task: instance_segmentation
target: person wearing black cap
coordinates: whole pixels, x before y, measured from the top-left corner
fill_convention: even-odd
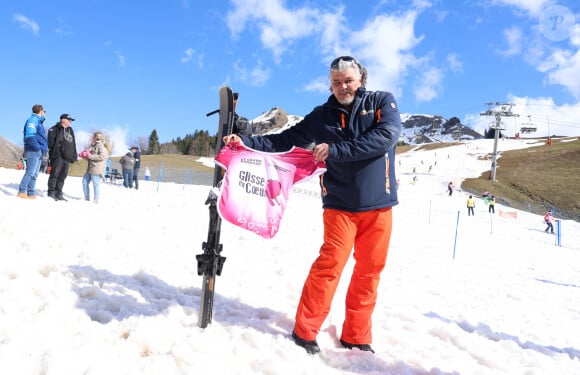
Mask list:
[[[63,195],[62,189],[69,170],[70,164],[76,162],[78,158],[74,133],[71,124],[75,119],[69,114],[61,114],[59,122],[49,129],[48,134],[48,139],[49,157],[51,168],[50,175],[48,181],[48,196],[58,201],[66,201]]]
[[[233,94],[234,112],[233,133],[241,135],[251,135],[252,131],[251,125],[249,121],[246,117],[239,116],[236,111],[239,95],[237,92]]]

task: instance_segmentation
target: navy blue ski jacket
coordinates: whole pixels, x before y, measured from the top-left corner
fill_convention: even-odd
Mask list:
[[[398,205],[395,169],[395,147],[400,135],[402,124],[396,101],[391,93],[380,91],[373,92],[361,87],[357,92],[351,113],[343,108],[332,94],[324,105],[317,107],[300,122],[281,133],[254,137],[241,135],[243,143],[253,149],[269,152],[286,152],[294,146],[305,148],[311,148],[313,144],[327,143],[329,147],[329,155],[326,161],[327,171],[321,178],[323,207],[353,212],[361,212]]]

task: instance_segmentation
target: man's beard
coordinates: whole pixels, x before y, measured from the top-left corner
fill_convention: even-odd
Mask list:
[[[342,100],[337,98],[337,100],[340,104],[344,106],[348,106],[352,104],[354,100],[354,95],[351,95],[347,96],[343,99]]]

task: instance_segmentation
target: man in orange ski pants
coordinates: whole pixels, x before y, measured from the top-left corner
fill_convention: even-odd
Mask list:
[[[325,161],[327,170],[321,179],[324,231],[324,242],[305,282],[296,315],[296,320],[292,338],[311,355],[320,352],[316,338],[327,315],[344,267],[354,247],[355,264],[346,299],[346,311],[340,341],[345,348],[372,352],[371,318],[376,302],[380,273],[384,269],[391,235],[392,207],[398,204],[395,168],[395,148],[402,126],[398,107],[392,94],[384,91],[367,91],[365,87],[367,72],[365,67],[352,56],[341,56],[331,62],[329,78],[332,94],[325,103],[317,107],[299,122],[280,133],[261,136],[231,135],[224,137],[225,142],[241,142],[252,149],[269,152],[289,151],[293,146],[306,147],[313,144],[313,154],[318,161]]]
[[[342,331],[341,340],[348,343],[359,344],[372,342],[371,327],[371,316],[375,306],[380,275],[385,266],[391,233],[392,215],[391,207],[382,209],[357,213],[353,213],[330,209],[325,209],[323,214],[324,226],[324,241],[318,257],[312,266],[303,289],[296,316],[295,334],[305,340],[315,340],[318,332],[329,312],[332,300],[340,279],[342,271],[351,254],[354,244],[354,257],[356,262],[346,296],[346,313]]]

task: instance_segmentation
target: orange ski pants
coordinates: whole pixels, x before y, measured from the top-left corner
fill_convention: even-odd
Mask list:
[[[376,303],[377,291],[381,272],[385,267],[392,227],[392,208],[385,208],[370,211],[353,213],[332,209],[325,209],[323,214],[324,230],[324,241],[318,257],[314,262],[304,285],[297,311],[294,330],[299,337],[306,340],[315,340],[320,329],[330,310],[331,304],[343,270],[354,246],[355,265],[346,296],[346,312],[342,330],[341,339],[351,344],[368,344],[372,343],[371,318]]]

